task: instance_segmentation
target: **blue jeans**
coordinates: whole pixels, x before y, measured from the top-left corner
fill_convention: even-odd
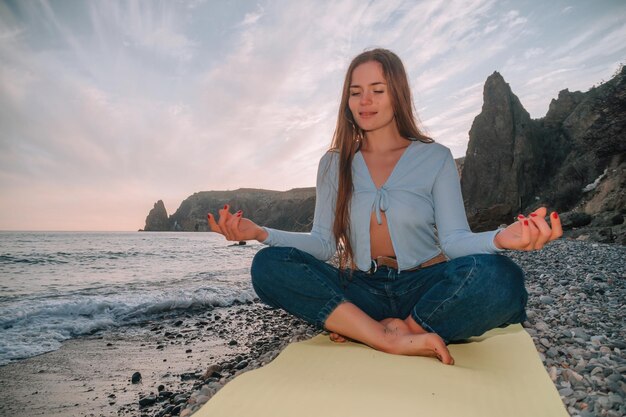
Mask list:
[[[259,251],[254,258],[251,269],[253,287],[262,301],[271,306],[282,309],[322,329],[327,318],[340,303],[351,302],[375,320],[380,320],[391,317],[405,319],[410,315],[427,331],[437,333],[446,343],[480,335],[490,329],[526,320],[525,308],[527,297],[522,270],[509,258],[501,255],[476,255],[466,256],[418,270],[401,272],[387,267],[380,267],[372,274],[354,269],[351,277],[339,273],[338,268],[317,259],[307,253],[291,247],[266,247]]]

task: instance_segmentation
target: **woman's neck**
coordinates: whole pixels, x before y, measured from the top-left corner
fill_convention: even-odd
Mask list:
[[[365,138],[362,149],[367,152],[384,152],[402,147],[408,146],[407,139],[401,135],[394,121],[388,125],[375,130],[365,132]]]

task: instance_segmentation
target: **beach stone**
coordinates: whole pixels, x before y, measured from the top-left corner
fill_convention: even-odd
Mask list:
[[[567,387],[568,388],[563,388],[559,390],[559,394],[564,397],[566,397],[571,396],[574,392],[571,388]]]
[[[184,380],[198,379],[198,375],[194,372],[186,372],[188,373],[184,373],[180,374],[180,376],[181,380],[186,381]]]
[[[210,398],[210,396],[202,395],[198,395],[196,399],[196,402],[200,404],[203,404],[207,402]]]
[[[244,360],[240,361],[235,367],[238,371],[239,370],[246,368],[248,365],[248,361]]]
[[[156,396],[151,394],[152,395],[149,395],[140,399],[139,402],[140,407],[146,407],[152,405],[157,401],[157,397]]]
[[[613,404],[610,398],[609,397],[601,396],[597,399],[596,403],[606,410],[611,409]]]
[[[218,375],[221,370],[221,366],[220,366],[216,364],[213,364],[208,366],[205,372],[202,377],[205,380],[209,378],[209,377],[213,377],[216,373]]]
[[[548,371],[549,376],[552,381],[555,382],[556,382],[557,378],[557,370],[555,366],[551,366]]]
[[[173,394],[172,392],[163,390],[159,392],[159,397],[164,398],[170,398]]]
[[[603,371],[601,367],[597,366],[599,367],[595,367],[591,370],[590,375],[593,376],[598,374],[602,374]]]
[[[590,336],[581,328],[573,328],[575,329],[571,329],[571,331],[574,337],[577,338],[584,340],[582,341],[586,341],[590,340]]]
[[[587,397],[587,393],[584,391],[577,390],[576,392],[575,390],[573,395],[575,399],[579,401]]]
[[[540,302],[544,304],[549,305],[554,303],[554,298],[550,296],[544,295],[543,295],[539,297],[540,301]]]
[[[591,343],[596,346],[600,346],[602,341],[605,338],[602,336],[591,336],[590,339]]]
[[[187,409],[181,411],[180,413],[180,417],[187,417],[191,415],[193,411],[192,410],[191,408],[187,408]]]
[[[230,340],[228,343],[229,346],[234,346],[238,344],[236,340]]]
[[[173,402],[177,404],[182,403],[187,401],[187,397],[186,394],[179,394],[174,397]]]
[[[613,393],[609,393],[609,396],[608,396],[610,400],[613,404],[617,404],[621,405],[624,404],[624,400],[620,395]]]
[[[142,378],[142,376],[140,372],[136,372],[132,374],[131,378],[131,382],[132,384],[136,384],[140,382]]]

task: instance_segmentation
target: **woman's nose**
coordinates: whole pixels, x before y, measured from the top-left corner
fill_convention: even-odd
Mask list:
[[[372,93],[368,92],[362,92],[360,99],[361,97],[360,103],[362,104],[366,104],[371,103],[372,95]]]

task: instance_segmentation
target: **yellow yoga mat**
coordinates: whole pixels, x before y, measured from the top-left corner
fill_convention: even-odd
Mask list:
[[[240,375],[223,388],[193,416],[199,417],[244,416],[282,417],[305,416],[327,417],[368,416],[384,417],[388,416],[539,417],[568,417],[569,415],[542,364],[531,338],[520,325],[513,325],[503,329],[495,329],[466,343],[448,345],[456,364],[447,367],[434,358],[400,356],[383,353],[357,343],[335,344],[322,334],[307,341],[291,344],[271,363],[259,369]]]

